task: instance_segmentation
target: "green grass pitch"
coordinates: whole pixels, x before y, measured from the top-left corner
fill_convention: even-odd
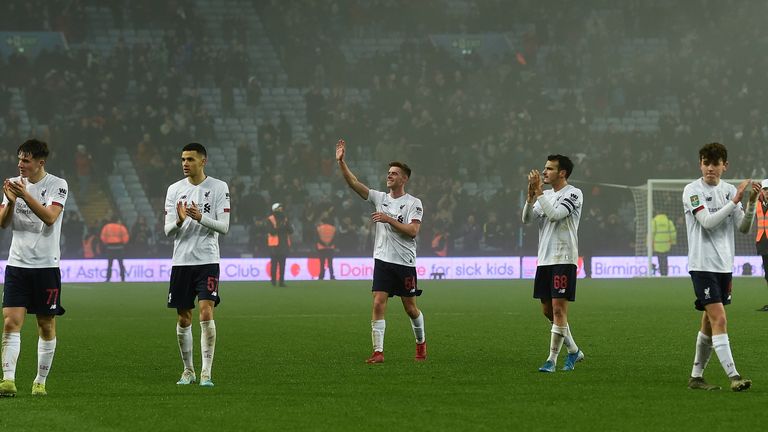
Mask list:
[[[755,311],[768,301],[768,291],[762,278],[735,279],[734,304],[728,307],[730,337],[738,370],[755,381],[752,389],[745,393],[691,391],[686,388],[700,315],[692,308],[693,296],[689,279],[580,280],[577,300],[570,308],[570,321],[575,339],[586,353],[586,360],[570,373],[543,374],[536,371],[548,353],[549,323],[541,316],[539,303],[531,298],[531,281],[422,281],[419,305],[424,310],[429,346],[428,362],[414,363],[414,344],[409,322],[397,297],[389,305],[385,346],[386,362],[380,365],[363,364],[370,351],[370,282],[296,282],[281,290],[262,283],[222,283],[222,303],[216,312],[218,339],[213,375],[216,388],[175,385],[182,369],[175,338],[175,312],[165,308],[166,284],[108,284],[64,285],[63,303],[68,313],[58,320],[59,342],[48,386],[49,397],[33,398],[29,393],[36,366],[35,318],[29,315],[22,335],[22,350],[17,371],[18,397],[0,399],[0,431],[39,431],[316,430],[340,431],[395,430],[432,431],[567,430],[571,431],[648,430],[756,430],[763,427],[768,393],[767,347],[768,313]],[[704,377],[725,387],[728,382],[714,354]],[[194,317],[195,367],[200,368],[199,327]]]

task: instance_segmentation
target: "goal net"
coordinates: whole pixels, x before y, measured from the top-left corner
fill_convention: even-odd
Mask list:
[[[653,244],[652,222],[655,215],[659,213],[666,214],[676,229],[676,242],[668,253],[668,276],[682,276],[687,275],[687,255],[688,251],[687,234],[682,197],[684,187],[695,179],[649,179],[645,185],[629,188],[632,192],[636,210],[635,227],[635,256],[644,258],[649,276],[659,275],[659,266],[658,257],[654,255]],[[735,250],[734,275],[753,275],[762,274],[761,262],[755,251],[755,224],[747,235],[736,231],[735,239]],[[736,186],[743,180],[724,180]]]

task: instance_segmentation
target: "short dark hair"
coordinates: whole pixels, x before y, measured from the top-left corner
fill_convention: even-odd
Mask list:
[[[558,154],[554,154],[552,155],[548,155],[547,160],[550,161],[556,161],[558,164],[558,170],[566,170],[566,180],[570,176],[573,170],[574,166],[573,162],[566,156]]]
[[[47,143],[43,141],[35,139],[29,139],[18,147],[17,154],[25,154],[30,156],[35,159],[45,160],[49,155],[49,151]]]
[[[393,161],[388,164],[389,167],[397,167],[401,169],[406,175],[406,176],[410,178],[412,172],[409,166],[406,164],[402,162],[397,161]]]
[[[728,154],[726,147],[722,144],[717,142],[713,142],[705,145],[699,150],[699,161],[705,160],[711,162],[716,162],[721,159],[723,163],[727,162]]]
[[[188,144],[183,147],[182,152],[187,151],[195,151],[202,155],[203,157],[207,158],[207,152],[205,148],[202,144],[195,142],[193,142]]]

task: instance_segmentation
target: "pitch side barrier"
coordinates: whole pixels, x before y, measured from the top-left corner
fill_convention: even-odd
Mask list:
[[[430,257],[418,258],[416,268],[419,279],[455,279],[462,280],[483,279],[532,279],[535,275],[537,259],[531,256],[511,256],[507,257]],[[591,257],[591,278],[624,278],[649,277],[647,257],[623,256]],[[221,260],[221,281],[269,281],[270,260],[266,258],[226,258]],[[127,282],[168,282],[172,266],[170,259],[124,259]],[[62,260],[60,265],[63,283],[83,283],[102,282],[106,280],[107,261],[103,259],[84,260]],[[337,280],[372,280],[374,261],[370,258],[349,258],[339,257],[334,259],[334,272]],[[287,258],[286,281],[304,281],[317,279],[319,272],[319,260],[315,258]],[[735,258],[733,272],[734,276],[764,276],[760,256],[740,256]],[[669,277],[687,277],[687,256],[669,256]],[[584,267],[584,259],[579,259],[578,275],[581,279],[587,276]],[[6,261],[0,261],[0,283],[4,282]],[[113,266],[111,280],[120,281],[119,270]],[[654,268],[658,268],[658,262],[654,256]],[[659,277],[657,273],[649,276]]]

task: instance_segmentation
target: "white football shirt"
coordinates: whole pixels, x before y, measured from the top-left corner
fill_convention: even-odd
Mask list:
[[[683,193],[683,202],[685,213],[688,243],[688,270],[724,273],[732,273],[735,249],[734,231],[737,223],[745,216],[741,203],[735,206],[730,214],[716,227],[709,229],[703,228],[694,215],[700,211],[706,211],[710,214],[714,213],[728,204],[737,193],[736,187],[725,181],[721,180],[717,186],[711,186],[707,184],[701,178],[685,186]]]
[[[13,233],[9,255],[8,265],[26,268],[47,268],[60,267],[60,240],[63,215],[63,211],[52,225],[48,226],[36,215],[32,211],[23,199],[16,199],[11,224]],[[31,183],[25,178],[27,192],[44,206],[48,207],[54,205],[64,208],[68,194],[68,185],[66,181],[47,172],[44,177],[36,183]],[[3,206],[7,206],[10,200],[3,194]],[[21,177],[15,177],[10,180],[16,182],[22,181]]]
[[[230,212],[230,198],[228,186],[225,182],[209,176],[198,185],[193,185],[185,178],[169,186],[165,202],[165,224],[175,223],[177,219],[176,203],[184,202],[190,205],[194,202],[205,216],[218,221],[221,214]],[[188,217],[175,233],[172,265],[191,265],[212,264],[220,262],[220,251],[218,241],[219,234]]]
[[[411,267],[415,267],[415,263],[417,244],[416,238],[412,238],[396,230],[389,223],[375,223],[375,241],[373,257],[382,261]],[[419,199],[407,193],[395,200],[387,193],[370,189],[368,200],[378,212],[382,212],[402,223],[408,224],[415,220],[421,221],[423,216],[423,206]]]
[[[539,225],[538,265],[571,264],[578,265],[578,237],[577,233],[579,224],[583,200],[582,191],[569,184],[556,192],[551,189],[546,190],[535,202],[533,208],[533,213]],[[542,207],[542,201],[546,201],[560,218],[549,218]]]

